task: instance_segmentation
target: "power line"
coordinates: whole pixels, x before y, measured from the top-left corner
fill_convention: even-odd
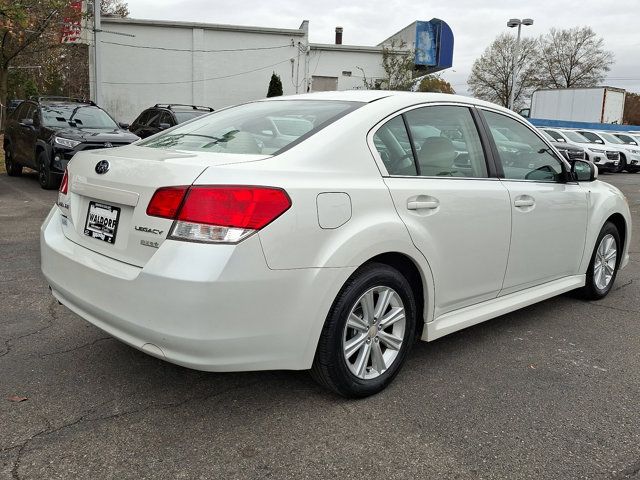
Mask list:
[[[181,81],[161,82],[111,82],[103,81],[102,83],[106,84],[119,85],[162,85],[185,84],[189,84],[214,80],[229,78],[243,75],[266,69],[291,61],[292,60],[288,58],[288,59],[269,65],[261,67],[247,71],[223,76],[206,78],[205,79]]]
[[[264,47],[232,48],[234,49],[183,49],[164,47],[160,47],[137,45],[108,41],[101,41],[101,43],[128,47],[133,48],[167,51],[203,53],[226,52],[253,51],[277,49],[291,47],[295,46],[290,44],[274,46]]]

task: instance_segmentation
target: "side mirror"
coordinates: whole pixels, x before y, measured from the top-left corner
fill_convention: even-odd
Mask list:
[[[560,143],[566,142],[566,140],[564,138],[560,137],[555,140]]]
[[[118,124],[120,128],[125,130],[129,128],[130,126],[130,124],[122,122],[118,122]]]
[[[159,126],[160,130],[165,130],[171,127],[170,124],[166,123],[160,123]]]
[[[596,143],[600,144],[604,144],[604,141],[600,139],[596,139],[595,142]]]
[[[34,126],[34,122],[33,119],[29,118],[24,118],[20,123],[21,126],[26,127],[32,127]]]
[[[571,162],[571,171],[575,180],[579,182],[591,182],[597,179],[598,175],[598,170],[596,166],[592,163],[588,161],[584,160],[575,160]]]

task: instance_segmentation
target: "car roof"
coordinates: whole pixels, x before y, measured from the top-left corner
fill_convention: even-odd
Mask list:
[[[378,90],[344,90],[342,91],[334,91],[320,92],[274,97],[269,98],[260,101],[285,100],[324,100],[364,102],[369,103],[387,98],[404,99],[407,105],[418,103],[441,102],[456,102],[479,106],[484,106],[503,111],[514,116],[515,112],[490,102],[488,102],[470,97],[460,95],[439,93]]]

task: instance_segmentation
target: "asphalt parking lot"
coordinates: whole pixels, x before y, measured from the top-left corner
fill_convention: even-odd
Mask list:
[[[640,479],[640,174],[605,175],[600,178],[621,188],[628,197],[634,219],[631,263],[618,276],[613,292],[603,301],[589,303],[564,295],[430,343],[417,343],[406,365],[391,387],[374,397],[357,401],[340,399],[317,386],[305,372],[205,373],[178,367],[143,354],[110,337],[61,306],[51,296],[39,268],[39,227],[57,195],[40,189],[34,174],[12,179],[2,173],[0,185],[0,479],[145,478],[241,479],[245,478],[526,479]]]

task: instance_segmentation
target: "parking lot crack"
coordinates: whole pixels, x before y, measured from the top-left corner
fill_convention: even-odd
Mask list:
[[[120,418],[152,410],[166,410],[180,407],[194,401],[206,401],[216,397],[220,397],[238,390],[253,387],[261,382],[255,381],[205,395],[195,396],[178,401],[164,404],[148,405],[143,407],[103,416],[91,417],[95,412],[113,400],[106,401],[92,407],[82,416],[72,421],[63,424],[57,427],[44,429],[33,435],[20,444],[2,449],[2,451],[7,451],[19,449],[11,470],[11,475],[14,480],[20,480],[19,470],[22,457],[29,444],[37,439],[46,437],[73,427],[83,423],[89,423]]]
[[[55,305],[56,303],[54,299],[52,299],[49,305],[48,310],[49,314],[46,325],[34,331],[29,332],[15,337],[10,337],[4,340],[4,351],[0,354],[0,358],[8,354],[12,349],[16,342],[22,339],[35,335],[39,334],[44,331],[50,328],[54,325],[54,321],[58,319],[57,314],[55,310]]]
[[[620,307],[616,307],[608,305],[604,305],[594,302],[587,302],[590,304],[595,307],[625,312],[630,313],[636,313],[640,314],[640,312],[636,310],[622,308]]]
[[[92,341],[88,343],[77,346],[67,349],[63,350],[43,353],[38,356],[43,357],[65,354],[65,353],[74,352],[84,348],[92,346],[100,342],[107,340],[113,340],[113,337],[103,337]]]

